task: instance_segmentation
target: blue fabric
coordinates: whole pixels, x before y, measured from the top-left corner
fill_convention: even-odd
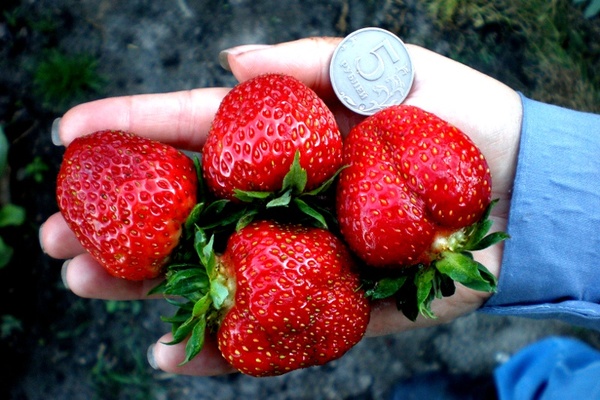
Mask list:
[[[497,291],[480,310],[491,314],[560,319],[572,324],[600,330],[600,115],[579,112],[542,103],[522,97],[523,107],[523,121],[519,155],[507,231],[512,236],[506,242]]]
[[[496,383],[499,400],[553,400],[576,399],[600,399],[600,352],[581,342],[572,339],[553,337],[533,344],[520,351],[507,362],[495,370],[494,376]]]

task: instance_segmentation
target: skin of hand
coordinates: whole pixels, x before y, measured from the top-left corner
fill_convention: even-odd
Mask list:
[[[506,230],[512,185],[516,166],[522,116],[522,107],[519,95],[507,86],[464,65],[417,46],[407,44],[415,72],[413,87],[404,103],[420,107],[441,117],[466,132],[482,151],[490,166],[493,182],[493,197],[500,200],[493,212],[494,230]],[[129,131],[185,149],[198,151],[202,147],[218,105],[229,89],[223,88],[206,88],[171,93],[129,96],[104,99],[79,105],[68,111],[61,119],[57,133],[62,144],[68,145],[75,137],[103,129],[119,129]],[[363,118],[347,109],[337,101],[329,80],[329,64],[334,50],[341,38],[308,38],[272,46],[254,45],[241,46],[221,52],[220,61],[241,82],[263,73],[278,72],[293,75],[315,90],[327,103],[334,113],[343,134]],[[146,294],[158,281],[131,282],[109,276],[80,245],[59,213],[51,216],[40,229],[40,241],[45,252],[54,258],[68,259],[63,268],[63,279],[73,292],[81,297],[126,300],[147,298]],[[384,301],[374,303],[367,336],[376,336],[445,323],[479,308],[490,295],[458,286],[455,295],[434,302],[432,307],[437,319],[418,318],[416,322],[407,320],[392,302]],[[171,346],[163,344],[170,341],[169,333],[152,346],[149,356],[155,366],[165,371],[193,375],[216,375],[233,371],[220,356],[215,342],[209,340],[198,357],[183,366],[178,366],[185,354],[184,344]],[[503,246],[497,245],[475,253],[475,257],[498,277],[500,272]]]

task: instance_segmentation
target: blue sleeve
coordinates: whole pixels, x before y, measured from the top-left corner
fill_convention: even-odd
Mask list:
[[[491,314],[560,319],[572,324],[600,330],[600,115],[579,112],[538,102],[523,97],[523,121],[517,169],[514,184],[507,230],[511,237],[506,241],[497,291],[480,310]]]
[[[551,337],[528,346],[520,351],[493,372],[500,400],[530,400],[596,399],[600,398],[600,352],[582,342],[568,338],[556,337]]]

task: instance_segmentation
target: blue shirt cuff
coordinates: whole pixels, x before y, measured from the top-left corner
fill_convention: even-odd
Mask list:
[[[511,237],[505,244],[498,290],[480,310],[492,314],[560,319],[573,324],[600,330],[600,115],[579,112],[531,100],[522,96],[523,120],[517,169],[514,184],[507,230]]]

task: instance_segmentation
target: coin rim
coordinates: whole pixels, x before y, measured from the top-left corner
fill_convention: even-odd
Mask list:
[[[407,54],[411,73],[410,80],[406,94],[402,100],[398,103],[392,105],[402,104],[409,95],[413,85],[415,73],[410,52],[405,43],[395,34],[385,29],[377,27],[364,27],[353,32],[344,37],[336,47],[333,53],[330,61],[329,70],[330,83],[337,98],[346,108],[358,114],[368,116],[375,114],[378,111],[372,112],[362,112],[359,110],[355,109],[342,99],[338,91],[339,88],[336,85],[334,77],[334,65],[333,61],[335,60],[337,54],[344,43],[348,41],[352,37],[357,35],[364,31],[379,31],[396,39]]]

